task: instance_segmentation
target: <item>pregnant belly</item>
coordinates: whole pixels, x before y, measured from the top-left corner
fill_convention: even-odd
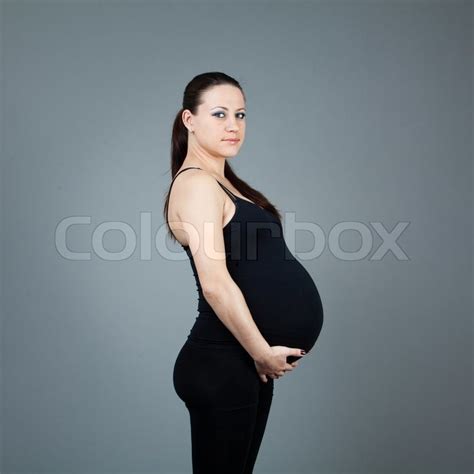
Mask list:
[[[270,345],[282,345],[304,349],[308,352],[314,345],[321,331],[323,323],[323,309],[321,299],[317,287],[309,274],[299,262],[295,261],[290,265],[285,265],[285,271],[277,272],[253,271],[252,275],[240,276],[236,277],[236,281],[242,292],[254,320],[262,334]]]

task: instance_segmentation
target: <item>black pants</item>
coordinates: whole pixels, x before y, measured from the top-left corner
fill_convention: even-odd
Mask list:
[[[260,380],[252,359],[242,346],[199,342],[189,338],[180,350],[174,366],[173,379],[175,391],[184,402],[190,414],[193,474],[252,474],[264,433],[273,396],[274,380],[269,378],[267,383]]]

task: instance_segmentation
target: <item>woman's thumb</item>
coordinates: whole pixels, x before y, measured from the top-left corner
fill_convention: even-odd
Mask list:
[[[302,356],[306,354],[306,352],[302,349],[296,349],[296,348],[292,350],[291,355],[298,356]]]

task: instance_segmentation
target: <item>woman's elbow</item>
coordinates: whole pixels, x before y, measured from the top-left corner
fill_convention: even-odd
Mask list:
[[[226,287],[233,282],[230,277],[222,277],[224,278],[214,279],[206,282],[202,284],[203,296],[208,300],[213,300],[217,299],[222,296],[225,292]]]

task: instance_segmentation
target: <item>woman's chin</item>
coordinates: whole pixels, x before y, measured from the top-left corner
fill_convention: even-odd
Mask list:
[[[233,157],[237,155],[238,155],[239,149],[235,149],[236,150],[229,151],[225,151],[224,154],[226,157]]]

